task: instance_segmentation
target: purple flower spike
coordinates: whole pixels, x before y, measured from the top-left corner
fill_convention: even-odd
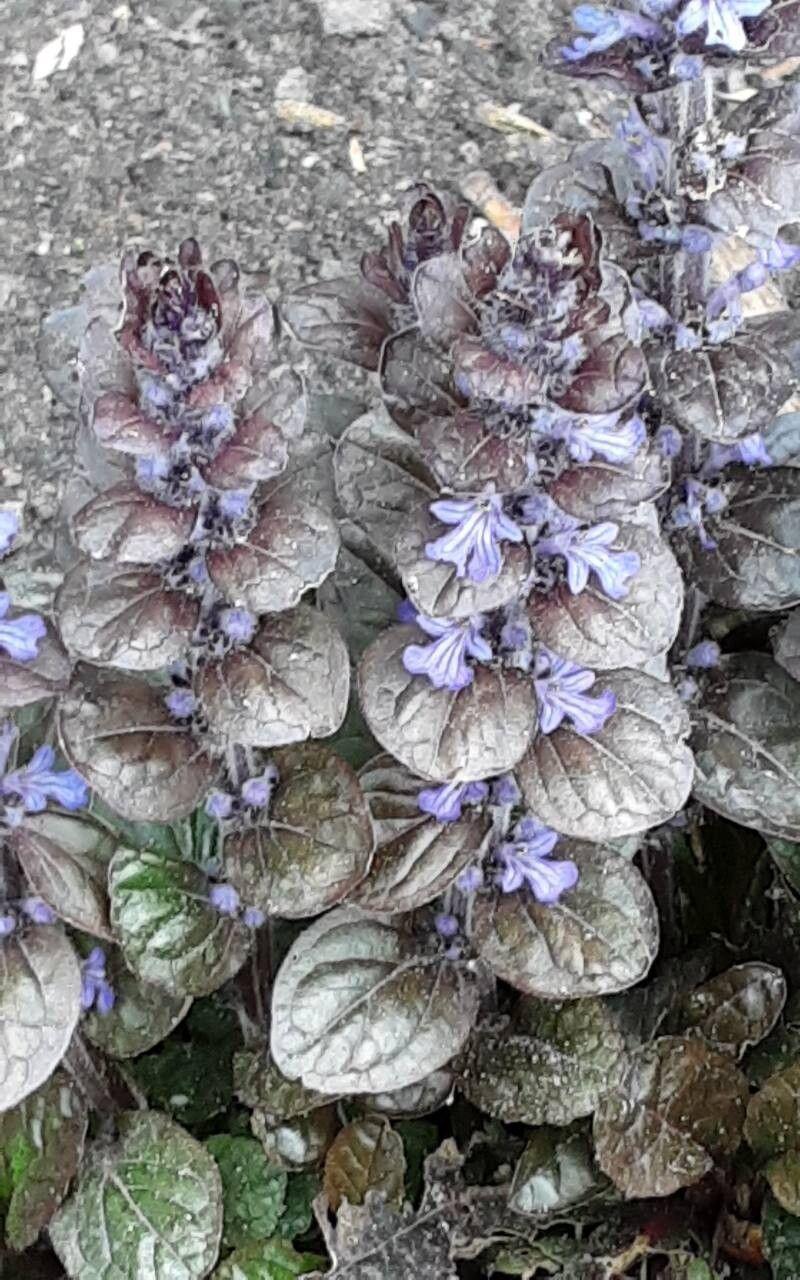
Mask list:
[[[209,893],[209,902],[220,914],[231,916],[238,914],[240,906],[240,897],[233,885],[226,883],[221,883],[213,886]]]
[[[0,513],[0,557],[6,555],[18,535],[20,528],[20,521],[17,513],[9,509],[2,509]]]
[[[278,769],[273,765],[269,765],[261,775],[246,780],[242,786],[241,795],[244,804],[250,807],[261,808],[268,806],[278,782]]]
[[[114,1008],[115,994],[106,976],[106,959],[104,950],[99,946],[92,950],[82,966],[82,981],[81,1002],[84,1010],[88,1011],[94,1008],[104,1017]]]
[[[15,931],[17,923],[16,916],[12,913],[0,913],[0,939],[10,936]]]
[[[689,0],[676,21],[676,32],[682,38],[706,27],[707,31],[705,42],[708,46],[721,45],[736,53],[741,52],[747,44],[747,36],[741,19],[759,17],[770,5],[772,0]]]
[[[220,821],[227,819],[231,815],[233,808],[234,798],[231,794],[217,791],[211,793],[206,800],[205,805],[205,811],[208,816]]]
[[[38,748],[27,765],[7,775],[0,784],[0,790],[5,794],[17,795],[21,798],[25,811],[29,813],[41,813],[46,807],[49,800],[69,810],[76,810],[85,806],[89,797],[88,786],[74,769],[54,770],[55,754],[51,747],[43,746]]]
[[[20,908],[26,917],[33,923],[37,925],[54,925],[57,921],[58,917],[51,907],[38,897],[28,897],[20,900]]]
[[[567,580],[571,594],[578,594],[587,586],[590,573],[595,574],[604,593],[612,599],[620,599],[627,595],[629,588],[627,580],[637,573],[641,562],[635,551],[616,551],[611,549],[619,534],[619,526],[611,521],[584,530],[567,529],[553,534],[537,543],[536,550],[539,555],[564,557],[567,565]]]
[[[38,656],[38,643],[46,636],[46,627],[42,618],[35,614],[24,614],[14,619],[6,620],[11,604],[10,596],[5,592],[0,592],[0,647],[15,661],[31,661]]]
[[[571,860],[551,861],[551,854],[559,838],[556,832],[539,824],[533,819],[525,819],[513,830],[514,839],[499,846],[495,854],[501,870],[498,882],[503,893],[513,893],[527,885],[538,902],[551,906],[558,901],[562,894],[575,886],[579,877],[578,867]]]
[[[616,697],[610,689],[595,697],[587,696],[586,691],[594,686],[596,674],[542,648],[537,656],[534,684],[539,707],[540,729],[543,734],[550,734],[567,718],[578,733],[589,735],[599,732],[616,709]]]
[[[616,137],[623,145],[625,152],[633,161],[648,191],[655,190],[666,171],[669,155],[669,142],[664,138],[658,136],[647,126],[636,106],[632,104],[627,114],[616,126]]]
[[[470,657],[487,663],[493,657],[490,645],[480,634],[484,621],[480,614],[462,623],[432,619],[418,614],[417,625],[428,635],[434,638],[434,642],[427,645],[408,645],[403,652],[403,665],[410,674],[425,675],[436,688],[457,692],[472,683],[474,676],[472,668],[467,665],[466,658]]]
[[[244,608],[226,608],[220,615],[220,625],[223,631],[232,641],[242,644],[248,644],[252,639],[255,632],[256,621],[254,615]]]
[[[421,811],[429,814],[442,823],[458,821],[462,814],[462,807],[466,804],[481,804],[489,795],[489,787],[485,782],[479,782],[466,784],[454,782],[434,788],[423,789],[418,795],[418,805]]]
[[[711,640],[705,640],[692,647],[686,655],[686,663],[687,667],[699,669],[711,669],[720,663],[721,651],[718,643]]]
[[[523,534],[519,526],[503,512],[503,499],[497,495],[473,500],[445,499],[430,504],[431,513],[443,523],[455,526],[452,531],[426,545],[425,552],[428,559],[450,562],[456,567],[457,576],[481,583],[496,576],[502,568],[500,541],[523,542]]]
[[[456,936],[459,931],[459,923],[456,917],[450,914],[441,913],[436,915],[435,920],[435,927],[438,934],[443,938],[450,939]]]
[[[636,37],[647,42],[656,42],[663,36],[663,29],[658,23],[638,14],[630,13],[617,9],[606,9],[590,4],[580,4],[572,13],[573,23],[583,34],[576,37],[572,46],[562,48],[561,53],[565,61],[571,62],[580,61],[593,54],[603,52],[619,42]]]
[[[166,705],[171,715],[177,719],[187,719],[193,715],[197,707],[197,701],[191,690],[184,688],[179,688],[172,691],[165,699]]]

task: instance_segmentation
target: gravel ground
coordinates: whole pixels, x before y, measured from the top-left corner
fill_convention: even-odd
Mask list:
[[[88,0],[72,5],[39,0],[4,0],[0,50],[0,174],[0,379],[0,478],[5,498],[27,503],[29,596],[48,598],[57,579],[48,536],[69,468],[72,416],[47,390],[36,366],[35,341],[41,316],[76,297],[79,280],[92,263],[116,258],[126,244],[151,244],[164,250],[185,234],[196,234],[212,253],[236,256],[246,270],[263,273],[274,298],[300,281],[331,275],[381,237],[403,187],[421,177],[458,189],[474,169],[487,169],[511,200],[519,200],[535,167],[563,153],[565,141],[596,131],[595,98],[536,67],[535,54],[562,23],[568,0],[221,0],[199,5],[191,0]],[[552,137],[496,130],[481,120],[488,104],[517,109],[552,132]],[[330,114],[317,125],[293,121],[287,99]],[[316,363],[316,385],[332,385],[343,376]]]

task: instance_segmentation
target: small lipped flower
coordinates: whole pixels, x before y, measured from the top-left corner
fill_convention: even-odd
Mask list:
[[[205,801],[204,812],[210,817],[218,821],[223,821],[230,817],[233,811],[235,797],[231,794],[219,791],[211,792]]]
[[[209,903],[220,914],[228,916],[234,916],[238,914],[241,905],[239,895],[234,886],[228,883],[219,883],[212,886],[209,893]]]
[[[453,530],[426,545],[425,552],[428,559],[453,563],[459,578],[467,578],[477,583],[483,583],[499,574],[503,564],[500,544],[505,541],[521,544],[524,536],[521,529],[504,511],[502,496],[490,495],[479,499],[441,499],[431,504],[430,511],[441,522],[454,526]]]
[[[553,438],[565,441],[570,456],[577,462],[587,462],[597,455],[612,464],[625,465],[631,462],[644,444],[647,434],[644,422],[637,414],[621,422],[620,415],[615,413],[576,418],[558,418],[552,424],[548,433]]]
[[[687,667],[695,669],[710,669],[719,665],[721,657],[720,645],[714,640],[704,640],[695,645],[687,652],[685,660]]]
[[[10,509],[0,509],[0,558],[8,553],[20,530],[20,522],[18,514]]]
[[[178,720],[187,720],[193,716],[197,708],[197,699],[191,690],[186,688],[176,688],[166,696],[165,703],[171,715]]]
[[[19,901],[20,911],[35,925],[52,925],[57,922],[58,916],[52,908],[39,897],[27,897]]]
[[[257,908],[253,907],[245,907],[242,912],[241,919],[242,924],[248,928],[255,929],[259,928],[265,923],[266,917],[264,912]]]
[[[222,631],[233,643],[241,645],[248,645],[255,634],[256,622],[254,615],[244,608],[226,608],[221,612],[219,620]]]
[[[633,550],[614,550],[613,546],[619,535],[619,526],[613,522],[605,522],[584,530],[568,529],[558,531],[539,541],[535,548],[537,554],[543,556],[561,556],[566,561],[568,586],[572,594],[578,594],[586,588],[590,573],[594,573],[604,594],[615,600],[624,598],[630,589],[628,580],[639,571],[641,563],[639,555]]]
[[[248,779],[243,783],[241,791],[241,799],[245,806],[256,808],[265,808],[269,806],[279,779],[278,770],[274,764],[270,764],[264,770],[262,774]]]
[[[102,1016],[108,1015],[114,1007],[116,998],[113,988],[108,980],[106,972],[106,956],[102,947],[94,947],[83,964],[82,971],[81,1004],[85,1012],[94,1009]]]
[[[536,658],[534,684],[539,710],[539,728],[543,734],[552,733],[567,718],[575,730],[585,736],[599,732],[616,709],[617,701],[614,692],[607,689],[597,696],[588,696],[587,691],[593,687],[596,679],[595,672],[579,666],[541,647]]]
[[[452,782],[433,788],[425,788],[419,792],[417,802],[421,811],[430,815],[441,823],[448,823],[457,821],[461,818],[463,805],[478,805],[485,801],[489,793],[489,787],[485,782],[463,783]]]
[[[704,464],[701,473],[702,477],[713,477],[730,464],[737,463],[747,466],[773,466],[773,460],[767,449],[763,436],[756,432],[742,438],[734,444],[726,445],[715,442],[711,444],[707,460]]]
[[[23,614],[16,618],[11,619],[7,617],[12,604],[8,592],[0,592],[0,649],[14,660],[20,662],[31,661],[37,657],[39,642],[46,636],[46,627],[42,618],[36,614]]]
[[[71,812],[82,808],[88,803],[89,793],[87,784],[75,770],[70,768],[61,770],[54,769],[55,754],[52,748],[46,745],[38,748],[27,765],[13,771],[0,780],[0,792],[5,795],[19,796],[26,813],[42,813],[50,800]]]
[[[705,524],[706,517],[719,514],[728,503],[723,490],[708,486],[695,477],[691,476],[686,479],[684,487],[685,500],[674,507],[670,517],[671,526],[677,529],[694,530],[704,550],[710,551],[716,549],[718,543],[708,531]]]
[[[579,881],[579,870],[572,860],[551,860],[551,855],[559,837],[556,832],[540,824],[534,818],[523,818],[514,828],[511,841],[504,842],[494,851],[499,870],[497,883],[503,893],[514,893],[527,886],[537,901],[544,905],[553,905]]]
[[[723,46],[735,53],[741,53],[747,45],[747,35],[741,19],[757,18],[770,7],[771,0],[689,0],[678,16],[676,23],[676,32],[681,39],[706,27],[705,45],[710,46]]]
[[[616,44],[629,39],[639,39],[647,43],[658,42],[664,35],[663,28],[655,21],[643,15],[614,8],[609,9],[590,4],[580,4],[573,10],[572,17],[574,24],[582,34],[575,37],[572,45],[562,48],[561,55],[566,62],[580,61],[593,54],[604,52]]]
[[[17,925],[17,917],[10,911],[0,912],[0,940],[9,937],[15,932]]]
[[[450,940],[456,936],[459,932],[460,927],[458,919],[454,915],[447,913],[438,913],[434,919],[435,928],[440,937],[446,940]]]
[[[435,619],[419,614],[416,623],[425,633],[433,638],[433,642],[426,645],[409,645],[404,649],[402,659],[404,667],[410,674],[426,676],[435,688],[456,692],[467,687],[474,680],[474,671],[467,663],[468,656],[484,663],[492,660],[492,648],[480,633],[485,622],[481,614],[462,622]]]
[[[670,145],[669,140],[654,133],[648,126],[642,117],[637,106],[632,103],[627,114],[615,126],[615,135],[627,155],[633,162],[647,191],[654,191],[666,174],[669,161]]]

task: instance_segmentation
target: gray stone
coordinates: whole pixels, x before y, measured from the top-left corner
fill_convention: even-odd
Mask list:
[[[324,35],[351,37],[363,35],[377,36],[383,33],[392,16],[392,0],[316,0],[322,22]]]

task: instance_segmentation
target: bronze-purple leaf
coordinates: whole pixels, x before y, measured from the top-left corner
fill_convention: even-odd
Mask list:
[[[84,554],[96,560],[107,560],[122,564],[154,564],[176,556],[190,536],[195,519],[192,509],[167,506],[124,481],[92,499],[72,518],[73,539]]]
[[[575,464],[567,468],[549,487],[548,492],[553,501],[570,515],[588,522],[623,519],[627,513],[642,503],[652,501],[666,491],[670,482],[670,464],[656,452],[644,449],[639,451],[631,463],[625,466],[608,463],[599,458],[585,464]]]
[[[72,667],[72,662],[51,624],[46,622],[46,635],[38,642],[37,656],[30,660],[21,661],[0,650],[0,706],[4,711],[17,709],[56,695],[68,688]],[[8,616],[11,620],[24,611],[11,609]]]
[[[112,936],[108,912],[107,867],[116,846],[114,835],[87,816],[47,812],[27,815],[25,821],[12,835],[10,842],[19,859],[32,892],[43,899],[68,924],[95,937],[111,940]]]
[[[94,402],[92,416],[92,426],[99,442],[106,448],[136,457],[153,456],[166,456],[170,443],[169,435],[161,424],[148,416],[137,406],[135,398],[122,392],[110,391],[101,394]]]
[[[282,314],[296,337],[307,346],[323,350],[328,354],[372,370],[377,370],[382,346],[392,327],[393,311],[391,299],[379,289],[358,276],[326,281],[300,289],[289,297],[282,306]]]

